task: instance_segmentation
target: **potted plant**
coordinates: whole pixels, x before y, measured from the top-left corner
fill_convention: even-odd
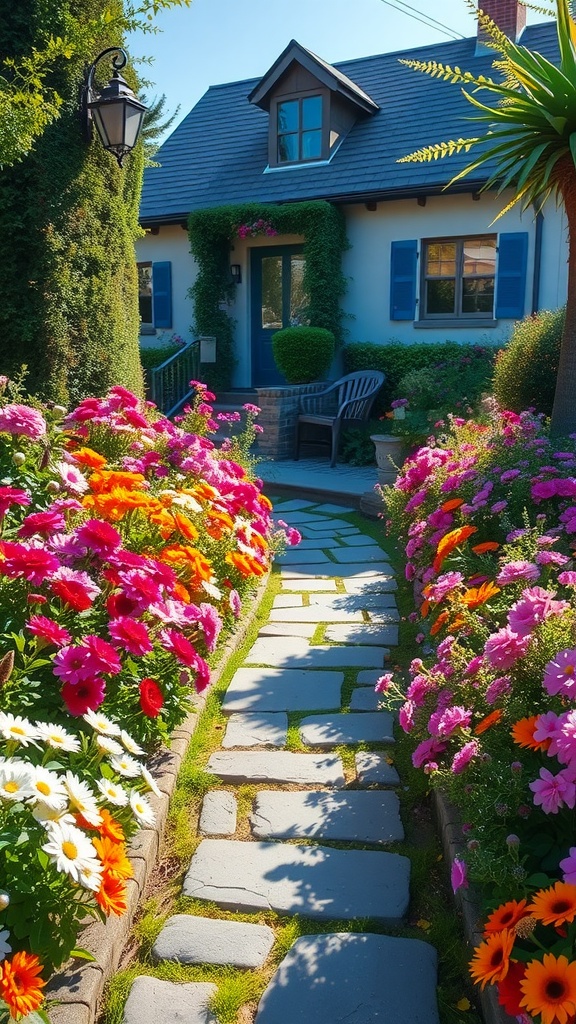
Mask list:
[[[390,411],[382,419],[391,421],[391,429],[389,433],[375,434],[371,435],[371,440],[374,444],[380,486],[393,484],[396,478],[398,470],[404,461],[404,452],[403,429],[396,433],[395,429],[401,423],[403,427],[407,417],[406,412],[409,403],[407,399],[401,398],[392,402]]]

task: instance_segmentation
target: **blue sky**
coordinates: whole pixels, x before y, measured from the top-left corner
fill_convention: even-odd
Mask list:
[[[135,34],[128,42],[131,55],[154,57],[151,67],[141,65],[138,72],[152,83],[146,87],[147,97],[166,94],[167,110],[173,111],[180,103],[179,122],[211,85],[263,75],[293,37],[331,63],[338,61],[445,41],[447,35],[408,16],[381,0],[193,0],[189,8],[176,8],[162,13],[154,22],[162,31],[157,34]],[[464,0],[442,0],[441,4],[431,4],[429,0],[390,0],[395,5],[406,3],[415,10],[430,15],[464,36],[475,35],[476,24]],[[528,12],[528,22],[543,19]]]

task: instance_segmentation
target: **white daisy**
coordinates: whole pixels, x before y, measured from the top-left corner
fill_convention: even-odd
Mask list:
[[[96,711],[90,710],[83,715],[84,720],[99,733],[104,735],[113,736],[120,735],[120,727],[104,715]]]
[[[38,766],[31,769],[31,784],[34,796],[45,805],[58,811],[63,809],[68,804],[68,795],[60,778],[54,773],[41,766]]]
[[[63,825],[76,825],[76,820],[67,807],[61,808],[57,808],[51,807],[39,800],[32,808],[32,817],[46,828],[50,824],[56,823]]]
[[[120,736],[122,742],[126,750],[131,754],[135,756],[142,756],[145,752],[126,731],[122,729]]]
[[[0,764],[0,799],[11,801],[21,801],[26,799],[32,795],[31,776],[31,766],[22,761],[16,760],[7,760]]]
[[[122,756],[124,752],[120,743],[108,736],[100,735],[96,735],[96,744],[100,751],[118,756]]]
[[[80,812],[89,824],[96,825],[100,824],[101,818],[96,799],[88,785],[71,772],[67,771],[63,781],[74,811]]]
[[[130,795],[130,805],[134,815],[139,824],[143,826],[152,826],[155,821],[155,815],[147,799],[138,792],[133,790]]]
[[[10,944],[7,940],[9,938],[10,934],[7,929],[0,930],[0,962],[5,959],[8,954],[12,952],[12,948]]]
[[[119,757],[111,756],[109,762],[112,768],[120,775],[129,778],[133,778],[139,776],[141,772],[141,764],[128,754],[125,754]]]
[[[116,806],[121,807],[126,806],[128,802],[128,796],[122,786],[111,781],[111,780],[102,777],[96,784],[103,797],[110,803]]]
[[[72,825],[64,825],[52,823],[47,828],[49,840],[42,848],[48,855],[59,871],[68,874],[73,880],[87,888],[94,890],[98,889],[103,868],[97,857],[95,849],[91,842],[80,829]]]
[[[51,723],[37,722],[36,726],[40,739],[50,747],[68,752],[78,752],[80,749],[80,741],[59,725]]]
[[[39,737],[38,730],[34,727],[30,721],[20,716],[15,716],[8,713],[0,712],[0,735],[7,740],[15,740],[25,747],[31,744],[36,745],[35,742]]]
[[[214,583],[206,581],[202,581],[202,587],[206,592],[209,596],[216,600],[220,600],[222,596],[222,592],[220,590]]]
[[[146,785],[148,789],[154,793],[158,798],[162,795],[160,790],[155,780],[149,770],[145,766],[141,766],[141,772],[142,778]]]

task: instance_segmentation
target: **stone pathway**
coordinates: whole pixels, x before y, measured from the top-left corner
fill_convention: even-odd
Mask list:
[[[203,837],[192,859],[182,887],[184,895],[244,914],[274,911],[323,923],[318,932],[297,939],[273,975],[259,1003],[254,1024],[428,1024],[439,1024],[436,997],[436,950],[425,942],[380,934],[382,928],[401,924],[409,904],[410,861],[392,849],[404,836],[396,788],[400,781],[389,752],[394,744],[392,715],[379,710],[374,686],[398,637],[395,576],[385,551],[342,517],[347,509],[295,500],[277,504],[277,515],[303,532],[303,544],[281,556],[282,593],[275,599],[269,620],[231,681],[222,706],[228,719],[221,749],[211,755],[205,767],[227,788],[211,790],[204,800],[198,829]],[[274,948],[274,932],[267,925],[181,914],[170,917],[151,951],[155,960],[228,965],[247,970],[262,968]],[[141,976],[134,982],[125,1009],[124,1024],[219,1024],[209,1004],[217,986],[205,983],[178,984]],[[246,783],[259,786],[248,817],[251,839],[237,838],[237,803],[232,786]],[[363,932],[330,931],[330,923],[363,920]],[[377,747],[347,755],[343,762],[339,748]],[[289,737],[298,737],[301,750],[286,749]]]

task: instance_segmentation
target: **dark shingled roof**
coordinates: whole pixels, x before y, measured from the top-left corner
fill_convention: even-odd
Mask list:
[[[157,152],[158,167],[146,169],[140,213],[141,223],[148,224],[185,220],[190,210],[242,202],[279,202],[315,199],[354,201],[437,193],[471,158],[466,154],[428,163],[397,164],[397,159],[427,144],[475,135],[474,124],[463,119],[475,113],[458,87],[398,64],[399,58],[436,61],[478,74],[490,74],[494,51],[475,56],[476,38],[472,38],[338,63],[335,67],[359,86],[382,108],[378,112],[357,122],[327,164],[285,167],[264,174],[268,159],[268,114],[247,101],[260,78],[211,87]],[[557,61],[557,42],[555,21],[526,27],[521,42],[551,60]],[[475,185],[469,178],[463,186],[468,192]]]

